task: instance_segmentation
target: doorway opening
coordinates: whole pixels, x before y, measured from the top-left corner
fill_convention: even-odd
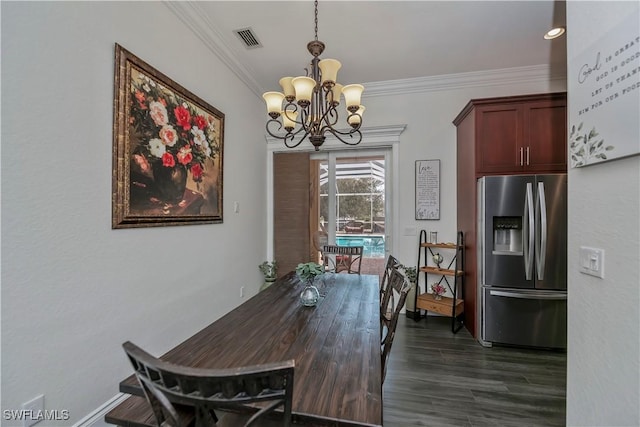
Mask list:
[[[387,191],[389,187],[389,180],[387,176],[388,149],[363,152],[332,152],[311,157],[311,181],[310,228],[313,249],[320,262],[320,250],[323,244],[336,244],[342,246],[363,246],[364,250],[360,274],[382,274],[387,254],[389,237],[387,223],[389,215]]]

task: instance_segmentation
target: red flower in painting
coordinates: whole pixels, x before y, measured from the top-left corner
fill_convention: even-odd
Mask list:
[[[167,167],[171,167],[175,166],[175,160],[172,154],[168,153],[164,153],[162,156],[162,158],[163,166]]]
[[[195,125],[200,129],[203,130],[208,126],[208,122],[207,121],[202,115],[199,115],[194,118]]]
[[[203,169],[199,163],[196,163],[190,168],[194,181],[199,182],[202,178]]]
[[[141,104],[145,101],[145,97],[144,93],[138,90],[136,90],[135,95],[136,98],[139,103]]]
[[[192,161],[193,157],[191,148],[189,146],[185,145],[178,151],[177,156],[179,162],[184,165],[187,165]]]
[[[191,127],[191,115],[188,109],[181,105],[178,105],[174,110],[175,118],[176,116],[177,125],[182,127],[185,130],[189,130]]]

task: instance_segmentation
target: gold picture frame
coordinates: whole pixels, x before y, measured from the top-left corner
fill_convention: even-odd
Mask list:
[[[223,170],[224,114],[203,100],[116,43],[115,48],[115,72],[114,95],[112,203],[112,228],[148,227],[218,223],[223,222]]]

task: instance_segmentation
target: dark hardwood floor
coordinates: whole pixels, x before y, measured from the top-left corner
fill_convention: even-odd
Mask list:
[[[399,321],[390,357],[387,375],[383,387],[384,427],[439,426],[565,426],[566,368],[566,353],[561,352],[503,347],[484,348],[463,328],[455,335],[451,333],[449,318],[431,316],[418,322],[408,319],[403,315]]]

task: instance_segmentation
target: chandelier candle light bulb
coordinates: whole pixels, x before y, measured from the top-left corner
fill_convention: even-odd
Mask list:
[[[358,126],[360,123],[362,119],[362,115],[365,111],[365,107],[361,105],[355,113],[352,113],[348,110],[346,111],[350,113],[350,114],[347,119],[348,123],[352,126]]]
[[[337,79],[337,72],[341,67],[341,63],[334,59],[324,59],[319,61],[318,65],[321,71],[322,79],[322,85],[326,87],[331,87],[336,83]]]
[[[342,91],[344,96],[348,111],[354,112],[358,110],[361,106],[361,95],[364,89],[363,85],[357,84],[353,84],[344,86]]]
[[[332,92],[332,102],[334,107],[336,107],[340,104],[340,100],[342,93],[343,85],[336,82],[331,90]]]
[[[299,112],[293,111],[284,110],[282,113],[282,119],[284,128],[288,131],[292,131],[295,126],[298,113]]]
[[[283,90],[287,102],[291,102],[295,100],[295,89],[292,83],[293,77],[284,77],[279,80],[279,84],[280,84]]]
[[[267,110],[269,115],[272,119],[276,119],[280,114],[282,110],[282,102],[284,99],[284,94],[277,92],[266,92],[262,95],[267,105]]]
[[[326,134],[330,134],[342,143],[349,145],[358,145],[362,140],[362,134],[360,130],[364,108],[361,104],[361,96],[365,86],[359,84],[343,85],[337,82],[337,74],[342,64],[334,59],[319,59],[325,48],[324,43],[318,40],[318,1],[315,0],[315,39],[307,44],[307,49],[313,57],[306,76],[292,77],[284,77],[278,80],[284,92],[266,92],[263,96],[267,105],[267,112],[271,119],[267,121],[266,130],[270,136],[283,140],[286,147],[291,148],[297,147],[307,136],[317,152],[326,139]],[[341,130],[337,128],[339,114],[336,108],[340,103],[343,94],[347,110],[346,122],[351,127]],[[286,132],[285,134],[278,133],[283,127]],[[302,135],[297,139],[298,134]]]
[[[297,100],[298,105],[304,108],[308,107],[311,102],[312,96],[316,85],[316,81],[309,77],[300,76],[292,79],[292,83],[294,87],[295,91],[295,96]]]

